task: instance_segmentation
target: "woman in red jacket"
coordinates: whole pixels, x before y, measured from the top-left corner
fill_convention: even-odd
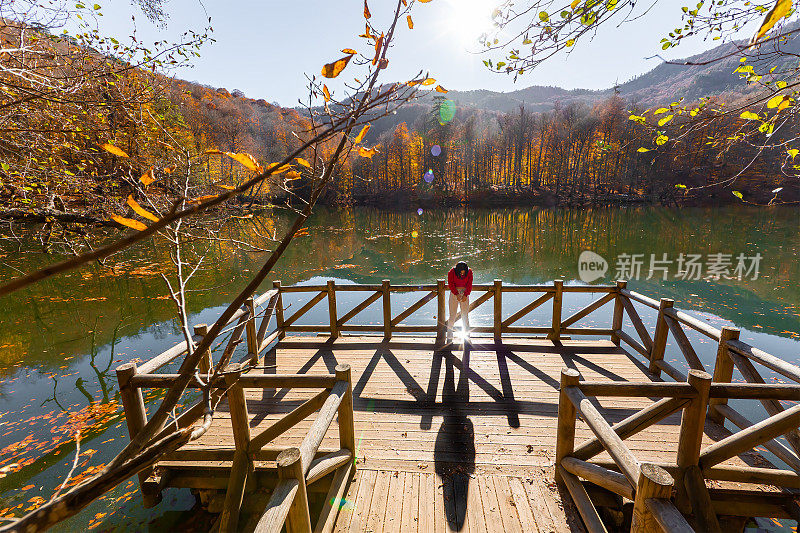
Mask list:
[[[456,314],[460,307],[463,323],[463,337],[467,338],[470,327],[469,324],[469,296],[472,290],[473,272],[468,266],[466,262],[460,261],[448,272],[448,286],[450,290],[449,301],[449,313],[447,335],[448,341],[452,340],[453,330]]]

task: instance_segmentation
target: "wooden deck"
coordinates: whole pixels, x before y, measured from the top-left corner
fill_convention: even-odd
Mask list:
[[[443,478],[434,473],[364,469],[359,470],[342,505],[335,532],[356,532],[371,531],[402,532],[455,531],[496,533],[517,532],[525,533],[567,531],[584,531],[572,507],[563,509],[557,485],[553,482],[551,469],[547,469],[546,474],[510,475],[471,475],[457,472]]]
[[[470,346],[454,345],[450,351],[434,351],[434,337],[394,337],[389,343],[376,336],[345,336],[332,341],[328,337],[290,336],[281,341],[273,359],[266,355],[264,372],[328,374],[340,363],[351,364],[355,417],[357,474],[342,505],[337,525],[340,531],[396,531],[401,524],[415,523],[419,531],[582,531],[581,521],[571,503],[564,504],[553,480],[560,369],[574,367],[585,381],[652,381],[644,366],[617,345],[605,340],[556,342],[512,337],[497,345],[490,339],[475,338]],[[247,390],[246,394],[252,434],[256,434],[318,391],[314,390]],[[673,415],[625,441],[642,461],[675,462],[680,416]],[[185,453],[234,448],[231,426],[224,404],[206,435],[180,451]],[[610,423],[616,422],[649,404],[649,399],[621,397],[604,399],[595,404]],[[270,443],[280,448],[298,446],[311,424],[313,416]],[[334,424],[324,439],[322,449],[338,449],[338,431]],[[576,434],[578,444],[593,434],[579,419]],[[207,462],[207,466],[223,466],[223,462]],[[704,446],[714,441],[705,435]],[[168,469],[170,461],[159,463]]]

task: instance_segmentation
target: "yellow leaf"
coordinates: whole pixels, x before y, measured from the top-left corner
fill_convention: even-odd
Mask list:
[[[108,152],[119,157],[123,157],[128,158],[128,154],[119,148],[115,146],[108,143],[105,143],[100,146]]]
[[[419,84],[423,82],[425,80],[411,80],[406,83],[409,86],[414,86]]]
[[[153,167],[150,167],[140,178],[140,182],[145,186],[147,186],[156,180],[154,178],[153,175]]]
[[[357,136],[354,141],[354,144],[359,144],[363,139],[366,134],[369,130],[371,126],[369,123],[362,128],[360,132]]]
[[[779,112],[788,107],[789,107],[791,100],[789,97],[781,102],[777,109],[778,111]]]
[[[773,108],[777,107],[783,102],[786,97],[782,95],[777,95],[770,99],[767,103],[767,107],[769,108]]]
[[[370,30],[369,23],[367,23],[369,22],[365,23],[366,28],[364,34],[359,35],[359,37],[363,37],[369,39],[373,37]]]
[[[163,169],[164,173],[169,174],[171,174],[177,167],[177,165],[172,165],[168,167],[166,167]]]
[[[338,76],[341,72],[347,65],[353,54],[350,54],[345,57],[338,60],[332,63],[326,64],[322,69],[321,73],[323,77],[330,78],[334,78]]]
[[[346,48],[341,50],[341,52],[345,54],[356,54],[357,52],[356,50],[350,48]]]
[[[414,26],[413,21],[411,15],[407,15],[407,19],[408,27],[409,29],[413,29]]]
[[[296,159],[299,164],[307,168],[312,168],[312,165],[306,160],[302,158],[298,157]]]
[[[298,179],[302,176],[299,172],[295,171],[291,170],[293,171],[288,171],[285,176],[286,181],[290,181],[293,180]]]
[[[203,202],[204,201],[209,199],[216,198],[216,195],[204,195],[187,202],[190,204],[198,204]]]
[[[440,85],[437,85],[436,89],[434,89],[438,92],[442,93],[446,93],[449,91]]]
[[[297,237],[307,236],[309,235],[308,231],[309,230],[305,227],[298,229],[294,236]]]
[[[421,3],[427,3],[431,1],[432,0],[417,0]]]
[[[778,21],[789,13],[792,7],[792,0],[776,0],[775,4],[765,17],[757,33],[753,37],[750,42],[750,44],[754,44],[766,34]]]
[[[580,0],[573,0],[573,1],[570,6],[572,10],[575,10],[578,5],[580,4]]]
[[[327,102],[331,100],[331,96],[329,91],[326,85],[324,83],[322,88],[325,101]]]
[[[285,165],[278,167],[279,163],[270,163],[272,164],[268,165],[267,170],[271,170],[273,175],[274,174],[280,174],[287,171],[291,169],[290,165]]]
[[[153,214],[143,208],[134,200],[132,195],[129,195],[127,199],[127,203],[134,211],[136,213],[144,218],[148,219],[154,222],[158,222],[159,218]]]
[[[363,157],[370,158],[370,159],[378,152],[377,147],[370,148],[368,149],[364,147],[360,147],[362,148],[359,148],[359,155]]]
[[[384,39],[384,35],[382,32],[380,36],[377,40],[375,44],[375,55],[372,62],[373,65],[376,65],[380,57],[382,47]]]
[[[204,151],[204,154],[221,154],[224,152],[222,152],[218,149],[208,149]]]
[[[427,78],[421,82],[422,84],[422,85],[426,86],[434,84],[437,81],[433,78]]]
[[[367,4],[367,0],[364,0],[364,15],[365,19],[369,19],[371,16],[371,14]]]
[[[227,190],[235,190],[235,187],[230,185],[224,184],[217,184],[217,186]]]
[[[115,215],[112,215],[111,218],[119,224],[135,229],[139,231],[144,231],[148,227],[141,222],[131,219]]]
[[[250,170],[257,172],[263,172],[263,169],[258,163],[253,156],[247,153],[239,153],[225,152],[225,154],[240,163],[244,166]]]

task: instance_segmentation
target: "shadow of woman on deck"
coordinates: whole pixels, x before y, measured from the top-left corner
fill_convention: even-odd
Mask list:
[[[475,469],[475,436],[472,421],[467,417],[469,398],[469,381],[468,377],[469,359],[469,347],[465,346],[461,368],[457,385],[455,378],[456,363],[454,354],[449,350],[441,352],[445,368],[445,377],[442,393],[442,406],[444,419],[437,435],[434,450],[435,471],[442,481],[445,511],[450,530],[461,531],[465,526],[467,507],[467,498],[471,476]]]

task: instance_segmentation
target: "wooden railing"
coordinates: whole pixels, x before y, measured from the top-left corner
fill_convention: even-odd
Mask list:
[[[438,280],[435,285],[394,285],[384,279],[381,285],[337,285],[333,280],[324,285],[282,286],[279,281],[274,282],[274,289],[279,291],[277,325],[282,335],[289,332],[306,332],[329,333],[334,338],[344,332],[378,332],[388,339],[395,333],[436,333],[437,339],[444,339],[446,331],[446,306],[447,286],[445,280]],[[493,325],[473,327],[472,333],[491,333],[498,339],[504,334],[541,334],[557,340],[566,335],[611,335],[615,328],[575,327],[576,323],[609,302],[614,301],[619,289],[613,285],[599,285],[565,286],[561,280],[556,280],[550,285],[503,285],[502,280],[495,280],[492,284],[473,284],[473,296],[469,309],[470,313],[491,300],[493,304]],[[565,293],[601,293],[600,298],[568,317],[561,317]],[[503,317],[503,292],[540,294],[535,299],[510,316]],[[552,320],[548,326],[521,326],[516,323],[552,299]],[[297,325],[298,320],[327,298],[329,319],[327,324]],[[432,323],[408,324],[403,323],[434,298],[437,302],[436,321]],[[383,324],[354,324],[350,321],[380,299]],[[287,318],[283,313],[283,294],[317,293]],[[337,306],[337,295],[346,292],[366,292],[370,294],[341,316]],[[393,313],[392,294],[414,292],[424,294],[399,313]]]
[[[302,525],[310,523],[306,486],[335,471],[335,477],[326,502],[338,501],[352,472],[355,449],[355,437],[353,416],[351,371],[349,365],[337,365],[335,375],[304,375],[242,374],[243,363],[237,363],[229,366],[224,376],[212,387],[227,396],[234,448],[218,447],[200,450],[178,450],[167,456],[168,460],[232,461],[222,512],[219,521],[219,531],[236,531],[238,520],[248,476],[254,470],[253,459],[263,460],[262,452],[267,445],[302,421],[319,411],[300,447],[283,450],[277,457],[278,473],[281,479],[259,523],[258,531],[280,531],[287,517],[297,523],[289,528],[293,531],[312,531]],[[254,388],[323,389],[318,393],[256,435],[251,435],[247,405],[244,390]],[[178,375],[140,375],[132,376],[127,386],[137,390],[145,388],[169,388]],[[315,458],[327,430],[338,415],[340,449]],[[335,506],[326,504],[318,523],[330,529],[335,518]],[[189,387],[201,387],[196,380]]]
[[[590,532],[606,530],[580,478],[611,492],[634,501],[632,532],[654,531],[657,523],[664,532],[692,530],[683,515],[691,516],[698,531],[720,532],[718,514],[752,517],[796,518],[795,493],[770,493],[740,489],[708,489],[704,480],[734,481],[738,483],[770,485],[790,490],[800,489],[800,475],[793,470],[719,464],[758,446],[800,424],[800,406],[796,406],[702,448],[706,412],[710,403],[722,404],[730,399],[769,401],[800,400],[800,385],[744,384],[714,383],[710,374],[692,368],[685,383],[661,382],[580,382],[577,370],[563,369],[561,376],[556,454],[557,477],[564,482]],[[650,464],[639,461],[623,441],[678,411],[682,413],[675,462]],[[602,415],[593,404],[592,397],[620,397],[659,398],[647,407],[612,425]],[[575,447],[575,424],[579,415],[596,437]],[[611,456],[611,463],[590,460],[604,450]]]
[[[311,532],[307,486],[332,472],[336,472],[325,500],[324,506],[314,531],[332,531],[339,508],[338,502],[342,501],[348,482],[354,470],[355,444],[352,386],[349,365],[339,365],[336,369],[337,381],[321,408],[319,414],[299,448],[292,448],[282,451],[277,459],[278,473],[281,480],[275,489],[255,529],[259,533],[280,532],[285,524],[288,531]],[[338,413],[341,450],[313,460],[327,430]],[[304,418],[305,414],[299,413],[291,420],[292,415],[314,399],[312,398],[284,418],[286,424],[295,424]]]
[[[625,282],[621,281],[616,283],[619,289],[614,319],[615,328],[612,337],[618,343],[624,341],[647,360],[649,371],[657,376],[663,372],[676,381],[687,381],[687,375],[664,359],[668,337],[670,333],[690,369],[708,371],[685,332],[684,326],[717,342],[714,368],[709,370],[715,383],[731,383],[734,368],[738,369],[745,382],[756,384],[766,383],[756,366],[764,367],[796,383],[800,383],[800,367],[739,340],[739,328],[725,326],[718,329],[674,307],[674,301],[666,298],[657,301],[636,292],[627,290]],[[769,440],[762,445],[796,472],[800,473],[800,434],[796,425],[785,432],[784,436],[788,445],[776,440]],[[710,400],[708,414],[709,418],[721,424],[726,419],[742,430],[754,427],[754,422],[729,406],[726,398],[721,397]],[[651,338],[649,329],[645,326],[634,304],[645,306],[658,312]],[[780,401],[772,398],[761,398],[767,416],[774,416],[787,411]],[[622,330],[624,309],[641,342]]]
[[[665,373],[677,382],[633,383],[581,383],[573,371],[563,371],[558,420],[557,475],[564,482],[591,532],[605,530],[580,478],[634,501],[634,531],[650,531],[658,525],[665,531],[691,530],[683,515],[691,515],[700,529],[714,531],[718,526],[715,512],[722,514],[747,513],[754,516],[784,516],[789,505],[781,498],[759,503],[745,497],[733,505],[736,496],[706,489],[705,479],[769,484],[790,489],[800,489],[800,433],[800,405],[786,409],[780,402],[800,400],[800,385],[767,384],[756,368],[757,364],[800,383],[800,368],[739,340],[737,328],[717,329],[673,307],[672,299],[657,301],[628,289],[625,281],[603,286],[565,286],[559,279],[548,285],[504,286],[501,280],[475,286],[470,312],[492,300],[492,325],[473,328],[476,333],[491,333],[498,342],[504,334],[542,334],[555,341],[567,335],[609,336],[618,346],[622,341],[644,357],[651,373]],[[329,531],[338,510],[332,506],[340,499],[353,470],[354,441],[350,368],[338,367],[336,375],[320,376],[247,373],[262,362],[262,355],[289,332],[324,332],[335,338],[346,332],[379,332],[388,340],[396,333],[435,333],[438,342],[445,340],[445,280],[429,285],[393,285],[386,279],[379,285],[338,285],[331,280],[324,285],[282,286],[278,280],[269,292],[249,300],[229,321],[230,338],[217,359],[207,352],[198,367],[199,376],[210,376],[210,369],[220,366],[226,370],[213,385],[213,402],[227,395],[235,448],[205,451],[203,457],[232,463],[220,524],[222,531],[234,531],[252,458],[264,456],[265,445],[318,410],[319,414],[300,447],[279,451],[278,482],[256,531],[279,531],[285,522],[290,531],[310,531],[307,486],[333,471],[337,471],[316,530]],[[133,437],[147,422],[141,388],[168,388],[178,376],[156,372],[186,352],[184,341],[139,366],[131,362],[116,369],[129,432]],[[256,436],[250,436],[244,388],[321,388],[323,390]],[[679,411],[683,414],[675,463],[649,464],[640,462],[625,445],[623,440]],[[611,426],[588,399],[597,396],[656,397],[657,402]],[[761,445],[789,466],[790,470],[718,465],[722,461]],[[718,343],[712,379],[683,328],[699,332]],[[742,430],[701,450],[706,415],[716,422],[730,421]],[[765,407],[768,418],[755,424],[727,404],[729,399],[757,400]],[[566,318],[562,316],[565,293],[598,293],[600,297]],[[163,482],[149,470],[139,475],[146,506],[156,504]],[[610,328],[576,327],[576,323],[613,301]],[[341,449],[319,456],[320,442],[338,412]],[[189,427],[203,416],[206,404],[199,400],[177,416],[172,426]],[[514,313],[504,317],[502,293],[532,293],[534,297]],[[328,304],[328,324],[299,325],[297,321],[325,299]],[[665,360],[666,344],[671,333],[690,370],[687,374]],[[550,324],[523,326],[518,322],[552,299]],[[383,324],[354,324],[352,319],[380,299]],[[370,294],[342,315],[337,307],[337,294],[362,291]],[[409,325],[406,321],[435,299],[437,303],[435,322]],[[575,422],[579,414],[597,437],[575,448]],[[294,293],[316,293],[287,317],[284,296]],[[392,312],[392,293],[424,293],[399,312]],[[648,329],[636,308],[643,306],[657,311],[656,323]],[[588,461],[605,449],[613,457],[611,466]],[[236,363],[229,362],[245,335],[247,353]],[[204,325],[195,326],[194,344],[208,332]],[[178,450],[172,458],[190,460],[195,452]],[[731,383],[734,368],[738,368],[747,383]],[[626,315],[634,331],[625,331]],[[775,438],[785,434],[788,446]]]
[[[147,421],[146,412],[141,388],[147,386],[161,386],[165,383],[171,383],[175,376],[160,374],[157,371],[187,353],[186,341],[175,345],[140,365],[133,363],[125,363],[116,369],[122,404],[130,437],[132,438],[143,428]],[[275,314],[279,291],[271,290],[259,296],[248,299],[246,305],[232,316],[227,325],[235,324],[227,343],[217,361],[227,365],[245,333],[248,353],[239,363],[256,364],[261,353],[279,337],[278,329],[268,334],[271,318]],[[140,488],[143,495],[145,506],[149,507],[157,504],[160,499],[160,480],[153,475],[152,469],[146,469],[139,473]],[[173,424],[181,428],[189,427],[202,417],[206,408],[205,400],[199,399],[179,415]],[[206,377],[215,364],[210,350],[201,358],[197,371]],[[208,332],[208,327],[204,324],[194,326],[193,346],[197,344]],[[260,326],[256,329],[257,309],[264,306]],[[212,403],[218,401],[225,391],[219,390],[211,398]]]
[[[282,450],[277,459],[279,482],[255,531],[280,531],[286,521],[290,531],[311,531],[306,487],[335,471],[334,478],[316,528],[320,531],[331,531],[339,508],[333,503],[340,500],[354,469],[355,440],[351,374],[349,365],[337,365],[335,375],[288,375],[246,372],[259,366],[263,354],[283,333],[279,327],[269,332],[272,316],[282,317],[279,290],[274,289],[248,301],[230,320],[231,334],[217,361],[208,351],[198,365],[198,374],[189,384],[189,390],[206,386],[214,368],[221,365],[224,369],[210,385],[212,405],[225,397],[228,403],[234,447],[216,447],[212,449],[180,449],[165,456],[167,460],[189,461],[204,460],[232,462],[219,523],[220,532],[236,531],[248,476],[254,471],[254,460],[262,460],[271,453],[264,448],[278,437],[319,411],[300,447]],[[186,352],[186,342],[176,345],[139,366],[134,363],[122,364],[117,370],[124,411],[131,437],[135,436],[147,422],[142,389],[170,388],[179,375],[156,372]],[[256,435],[251,435],[245,388],[318,389],[322,390]],[[201,399],[179,414],[156,439],[174,430],[192,425],[204,415],[207,401]],[[164,481],[150,469],[140,473],[140,484],[146,505],[152,506],[159,501]],[[325,435],[336,416],[339,424],[340,450],[319,455],[318,450]],[[236,363],[229,362],[244,334],[248,352]],[[203,324],[195,326],[194,344],[198,343],[209,329]],[[263,306],[263,315],[256,311]]]

